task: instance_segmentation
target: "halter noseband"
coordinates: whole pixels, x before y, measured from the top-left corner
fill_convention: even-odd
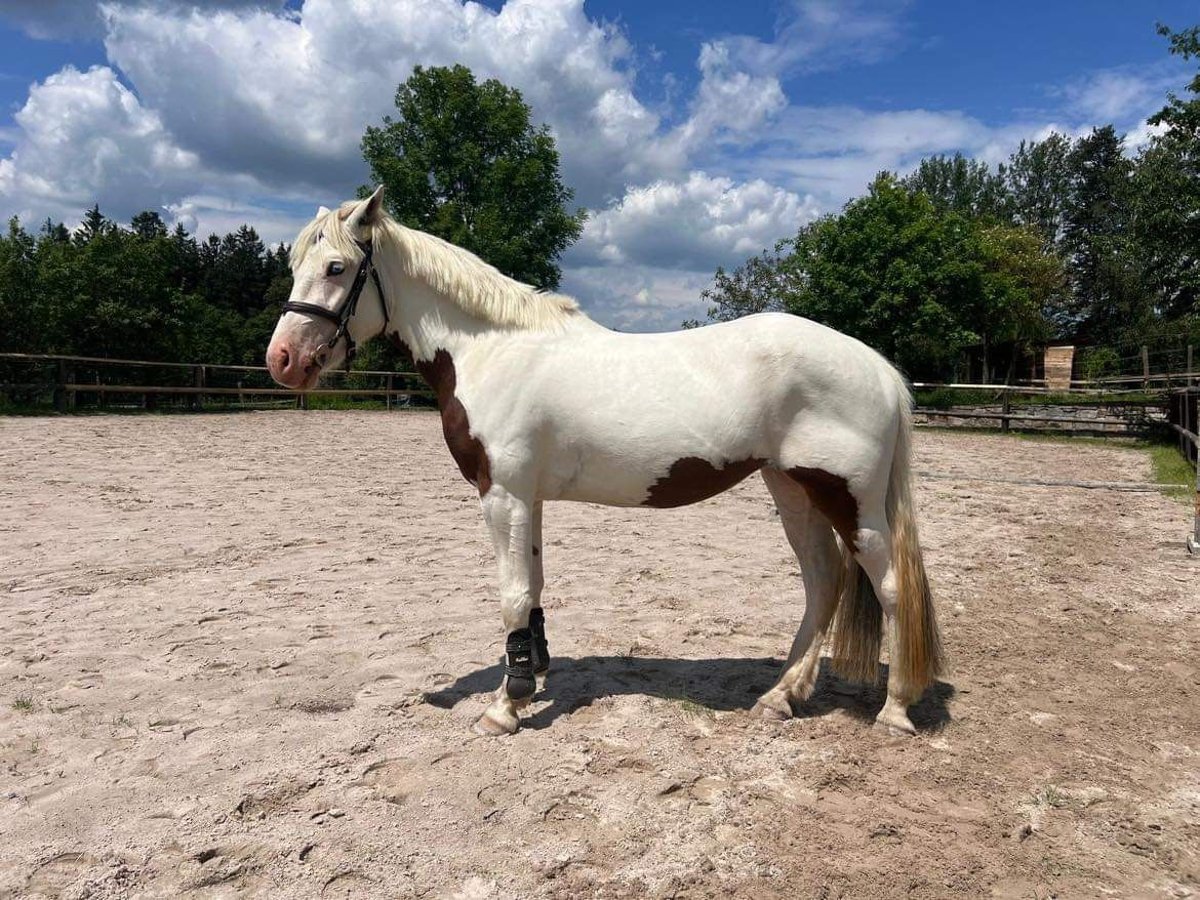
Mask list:
[[[343,337],[346,341],[345,364],[347,374],[356,353],[356,345],[348,329],[349,322],[355,313],[358,302],[369,275],[377,289],[384,317],[384,331],[390,323],[388,305],[377,270],[373,264],[373,248],[370,242],[356,241],[364,255],[349,291],[339,306],[332,310],[313,303],[287,301],[282,306],[282,312],[296,312],[312,315],[334,322],[338,327],[332,339],[322,346],[324,350],[332,351]]]

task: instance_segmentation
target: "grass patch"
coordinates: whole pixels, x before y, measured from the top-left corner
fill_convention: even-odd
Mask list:
[[[1173,444],[1151,444],[1148,448],[1152,464],[1155,482],[1166,486],[1165,494],[1183,502],[1190,500],[1194,490],[1195,470],[1192,464]]]
[[[12,708],[18,712],[29,713],[34,710],[35,704],[32,695],[25,694],[19,696],[12,701]]]
[[[681,713],[686,717],[706,719],[715,719],[716,715],[715,711],[682,692],[676,692],[672,691],[664,696],[666,700],[677,705]]]
[[[1061,808],[1067,806],[1069,802],[1069,798],[1060,790],[1056,786],[1048,785],[1036,792],[1032,796],[1032,800],[1035,806],[1042,806],[1056,808]]]

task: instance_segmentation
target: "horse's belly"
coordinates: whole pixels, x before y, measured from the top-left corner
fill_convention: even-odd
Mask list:
[[[541,492],[543,499],[579,501],[618,506],[642,506],[658,508],[672,508],[702,501],[727,490],[763,466],[767,460],[750,452],[734,454],[736,458],[706,458],[698,451],[681,449],[665,455],[641,456],[634,454],[583,453],[566,465],[549,467]]]

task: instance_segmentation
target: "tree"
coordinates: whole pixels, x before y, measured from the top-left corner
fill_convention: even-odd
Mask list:
[[[166,226],[161,217],[156,211],[148,210],[136,214],[131,221],[131,228],[133,233],[145,240],[167,236]]]
[[[968,217],[985,217],[999,221],[1008,219],[1010,202],[1004,181],[999,175],[993,173],[985,162],[966,158],[957,152],[953,157],[937,156],[922,159],[916,170],[901,182],[910,190],[924,193],[940,212],[952,211]]]
[[[1147,293],[1140,284],[1136,258],[1131,243],[1132,162],[1123,154],[1123,139],[1111,125],[1098,128],[1076,142],[1068,159],[1070,177],[1061,244],[1072,283],[1074,334],[1093,343],[1116,343],[1144,324],[1150,312]]]
[[[100,212],[98,204],[94,204],[85,214],[82,222],[76,233],[76,239],[82,243],[86,243],[114,230],[116,226],[111,222]]]
[[[981,292],[974,307],[968,310],[969,322],[982,339],[984,381],[992,381],[990,351],[996,345],[1012,343],[1014,350],[1025,350],[1048,339],[1054,323],[1060,319],[1066,291],[1066,281],[1061,259],[1057,255],[1043,251],[1041,236],[1033,229],[997,224],[980,229],[977,247],[984,272]],[[1012,382],[1017,352],[1008,354],[1008,370],[1004,377],[1006,383]]]
[[[584,210],[567,211],[574,194],[560,179],[558,150],[547,126],[533,127],[530,110],[518,92],[491,78],[479,85],[470,70],[458,64],[452,68],[418,66],[396,93],[397,118],[385,117],[380,127],[368,127],[361,145],[374,180],[385,185],[387,210],[402,223],[434,234],[471,251],[514,278],[544,289],[555,289],[560,282],[559,256],[579,237],[585,217]]]
[[[1056,132],[1041,141],[1029,142],[1022,141],[1007,163],[999,169],[1009,197],[1011,217],[1014,223],[1034,229],[1041,236],[1043,249],[1047,251],[1057,251],[1061,238],[1070,180],[1068,160],[1071,152],[1071,140]]]
[[[703,291],[700,297],[712,304],[707,313],[709,321],[730,321],[750,314],[769,311],[784,311],[786,307],[785,299],[790,291],[788,274],[781,253],[790,245],[791,241],[780,241],[773,255],[765,251],[758,256],[749,259],[730,274],[722,267],[717,269],[712,287]],[[701,323],[695,320],[689,320],[683,323],[684,328],[698,327]]]
[[[809,317],[865,341],[915,377],[940,377],[950,373],[965,348],[981,340],[963,313],[982,290],[983,268],[972,246],[974,235],[968,220],[954,212],[939,214],[927,196],[907,190],[889,173],[880,174],[863,197],[848,203],[840,216],[821,219],[797,235],[794,255],[786,262],[794,292],[787,299],[788,311]]]
[[[1184,331],[1189,327],[1200,333],[1200,69],[1187,84],[1187,99],[1170,92],[1167,104],[1148,121],[1161,128],[1138,159],[1133,178],[1133,237],[1148,287],[1154,292],[1160,315],[1169,320],[1178,320]],[[1158,31],[1170,39],[1170,52],[1187,60],[1200,58],[1200,25],[1177,33],[1160,24]]]

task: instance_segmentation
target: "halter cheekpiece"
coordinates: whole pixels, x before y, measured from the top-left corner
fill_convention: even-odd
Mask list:
[[[348,329],[348,325],[355,312],[368,277],[373,281],[379,296],[386,330],[390,320],[387,302],[377,270],[373,264],[373,247],[371,242],[355,241],[364,254],[350,289],[345,298],[334,310],[313,303],[287,301],[282,306],[282,312],[295,312],[312,315],[334,322],[338,326],[333,338],[322,347],[331,352],[342,339],[346,339],[345,365],[347,373],[356,354],[356,344]]]

